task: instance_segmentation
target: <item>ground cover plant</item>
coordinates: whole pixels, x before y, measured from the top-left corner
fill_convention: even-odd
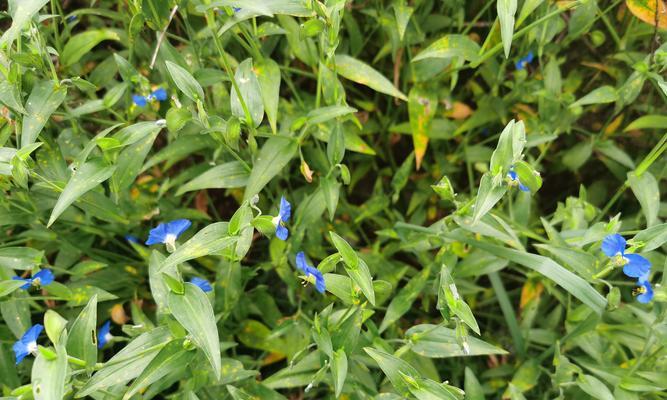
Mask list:
[[[662,399],[667,397],[667,222],[667,208],[662,200],[667,172],[667,43],[667,4],[661,0],[466,0],[9,0],[0,14],[0,377],[3,398],[22,399],[406,399]]]

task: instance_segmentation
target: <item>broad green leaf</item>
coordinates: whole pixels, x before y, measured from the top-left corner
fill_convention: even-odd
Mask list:
[[[46,333],[52,343],[58,345],[62,337],[61,335],[65,330],[68,321],[61,316],[55,311],[50,309],[45,312],[44,317],[44,325]]]
[[[590,140],[586,140],[575,145],[567,150],[562,159],[562,163],[572,171],[578,171],[581,166],[583,166],[592,154],[593,144]]]
[[[0,281],[0,298],[1,298],[10,294],[17,290],[22,286],[26,284],[27,283],[23,281],[13,280],[8,280],[6,281]]]
[[[72,356],[82,359],[86,362],[86,366],[90,368],[95,364],[97,357],[97,337],[96,333],[97,315],[97,297],[95,294],[82,310],[72,324],[69,331],[70,332],[67,343],[67,353]]]
[[[488,252],[496,256],[524,266],[533,270],[552,280],[561,287],[588,306],[594,311],[599,314],[603,312],[606,306],[606,299],[583,279],[569,271],[551,259],[538,255],[515,250],[468,238],[458,234],[445,234],[445,236],[462,242],[474,247]]]
[[[479,58],[480,46],[466,35],[452,34],[443,37],[434,42],[415,56],[412,61],[414,62],[430,58],[440,58],[444,59],[459,58],[472,62],[476,62]]]
[[[518,18],[516,23],[516,27],[519,27],[525,21],[527,17],[531,15],[535,9],[541,5],[545,0],[526,0],[523,4]]]
[[[660,247],[667,242],[667,222],[659,225],[655,225],[639,232],[635,236],[632,240],[633,243],[638,244],[643,244],[641,251],[646,252],[656,249]]]
[[[119,352],[106,362],[104,366],[92,376],[76,394],[75,397],[80,398],[87,396],[99,390],[105,389],[116,385],[123,384],[140,375],[165,344],[171,340],[171,332],[166,325],[151,330],[135,338]]]
[[[379,72],[367,64],[350,56],[343,54],[337,54],[335,58],[335,69],[337,73],[345,78],[355,82],[369,87],[379,92],[407,101],[407,97],[399,90],[386,78]]]
[[[5,247],[0,249],[0,267],[15,270],[24,270],[31,269],[35,266],[41,263],[44,256],[44,251],[35,249],[28,247]]]
[[[398,34],[399,32],[399,39],[402,41],[404,37],[408,23],[414,11],[414,9],[405,5],[405,3],[401,2],[394,5],[394,15],[396,19]]]
[[[470,356],[500,354],[508,354],[505,350],[471,336],[467,338],[469,347],[469,351],[466,354],[457,340],[455,330],[440,326],[428,324],[415,325],[407,331],[405,335],[409,338],[413,344],[411,350],[416,353],[425,357],[434,358],[465,357]]]
[[[63,343],[56,346],[56,358],[49,360],[39,351],[33,365],[31,376],[32,392],[35,400],[60,400],[65,398],[65,384],[68,373],[67,356]]]
[[[641,176],[638,176],[633,172],[628,173],[628,182],[635,196],[639,202],[646,219],[648,227],[654,226],[659,222],[658,217],[660,206],[660,190],[657,181],[653,175],[646,170]]]
[[[185,349],[183,340],[173,340],[166,345],[151,361],[142,372],[140,376],[136,378],[123,397],[124,400],[130,399],[135,393],[139,392],[167,375],[176,371],[182,370],[184,366],[189,365],[196,353]]]
[[[25,147],[35,142],[38,136],[55,110],[59,107],[66,97],[67,91],[66,86],[50,81],[40,81],[35,84],[29,97],[25,105],[26,113],[21,132],[21,147]]]
[[[663,0],[626,0],[626,4],[629,10],[638,18],[642,21],[653,26],[656,24],[656,13],[658,6],[658,1],[660,2],[660,8],[661,10],[658,14],[658,28],[667,29],[667,14],[665,11],[667,8]]]
[[[412,377],[419,377],[420,375],[418,371],[411,365],[405,361],[395,356],[380,350],[369,347],[365,347],[364,350],[371,358],[373,358],[385,374],[399,394],[403,396],[409,396],[410,390],[410,386],[404,379],[402,375],[406,375]]]
[[[85,55],[101,42],[107,40],[120,41],[121,39],[117,31],[109,29],[92,29],[75,35],[70,38],[65,45],[61,54],[60,59],[62,64],[67,67],[76,63]]]
[[[25,114],[26,110],[21,103],[22,101],[20,94],[19,94],[17,85],[14,85],[7,81],[2,81],[0,84],[0,102],[6,106],[18,112]]]
[[[168,296],[168,302],[171,313],[176,319],[192,336],[195,342],[205,354],[213,369],[216,379],[221,378],[220,341],[218,335],[215,316],[210,301],[204,292],[198,287],[190,283],[185,283],[185,291],[183,295],[170,292]]]
[[[497,0],[496,7],[497,5],[497,11],[500,23],[500,28],[504,52],[506,58],[510,57],[509,56],[514,30],[515,14],[517,10],[517,0]]]
[[[345,382],[348,371],[348,362],[347,357],[345,351],[341,348],[336,351],[331,359],[331,369],[334,385],[336,399],[340,396],[342,390]]]
[[[170,61],[166,61],[167,69],[179,90],[193,101],[202,100],[204,99],[204,92],[197,80],[184,68]]]
[[[19,0],[12,3],[11,11],[12,23],[10,27],[5,31],[0,39],[0,46],[6,46],[10,47],[33,17],[44,6],[50,1],[46,0]]]
[[[47,226],[52,225],[55,221],[70,205],[84,194],[97,186],[109,178],[117,167],[106,165],[102,160],[91,160],[82,165],[79,170],[73,171],[70,179],[60,195],[51,213]]]
[[[638,118],[629,124],[624,130],[625,131],[637,130],[646,129],[663,129],[667,128],[667,116],[661,115],[645,115]]]
[[[333,231],[329,232],[332,242],[342,257],[343,260],[348,267],[353,269],[359,267],[359,258],[357,254],[352,247],[348,244],[346,240],[341,237]]]
[[[318,108],[309,111],[306,117],[309,124],[314,125],[329,121],[329,120],[353,113],[357,111],[357,109],[348,106],[338,105],[333,105],[335,106],[330,106]]]
[[[430,275],[431,268],[427,267],[411,278],[404,288],[402,288],[390,303],[380,326],[379,331],[382,332],[392,325],[407,312],[411,309],[413,303],[423,290]]]
[[[518,176],[521,183],[522,184],[529,188],[531,193],[534,193],[541,188],[542,184],[542,179],[540,175],[527,163],[523,161],[517,161],[513,167]]]
[[[217,222],[209,225],[199,231],[191,238],[176,249],[164,262],[157,272],[163,272],[174,266],[189,260],[217,253],[232,245],[237,241],[237,237],[228,236],[228,222]]]
[[[298,147],[297,143],[294,139],[281,136],[276,136],[268,139],[262,147],[256,159],[249,177],[244,196],[244,200],[248,200],[261,191],[267,183],[283,169],[296,154]]]
[[[615,88],[606,84],[605,86],[601,86],[593,90],[587,94],[570,105],[570,108],[580,106],[595,104],[599,104],[610,103],[614,102],[618,100],[618,94]]]
[[[584,374],[580,374],[576,382],[580,389],[585,392],[589,395],[596,399],[601,400],[614,400],[615,398],[607,386],[601,381],[595,377],[591,375]]]
[[[150,151],[156,138],[160,131],[161,127],[157,126],[150,133],[143,138],[122,150],[117,159],[116,164],[116,168],[110,180],[110,189],[117,197],[124,193],[125,195],[129,197],[128,193],[130,188],[139,174],[142,166],[147,155]]]
[[[32,326],[31,319],[30,308],[27,300],[28,295],[21,291],[14,294],[13,298],[0,302],[0,310],[3,320],[14,336],[18,339]]]
[[[197,134],[193,135],[186,135],[180,136],[168,145],[161,149],[146,162],[141,169],[142,172],[160,163],[165,162],[163,169],[168,169],[176,163],[191,154],[202,149],[210,148],[215,145],[214,140],[208,135],[202,135]]]
[[[234,78],[238,87],[243,101],[249,112],[252,121],[245,121],[250,125],[256,127],[260,125],[263,119],[264,111],[264,99],[262,90],[260,84],[253,67],[252,59],[249,58],[240,63],[235,73]],[[230,87],[230,97],[232,114],[242,120],[246,120],[247,117],[237,92],[234,87]],[[276,88],[271,88],[273,95]]]
[[[464,389],[467,400],[485,400],[483,389],[479,381],[474,373],[470,368],[466,366],[465,368]]]
[[[438,97],[435,91],[414,86],[409,92],[408,103],[408,110],[416,164],[416,168],[419,169],[428,145],[431,127],[431,123],[436,113],[438,106]]]
[[[473,224],[479,221],[487,212],[491,210],[496,203],[502,198],[507,190],[507,186],[503,183],[495,183],[495,181],[501,179],[494,179],[489,173],[485,173],[482,177],[476,199],[474,209]]]
[[[443,384],[427,379],[418,376],[414,377],[404,374],[399,371],[402,377],[407,384],[411,394],[419,400],[463,400],[464,393],[459,389],[449,385]]]
[[[320,179],[320,187],[322,191],[326,204],[329,215],[329,219],[333,221],[338,203],[340,194],[340,190],[341,184],[331,177],[325,177]]]
[[[277,132],[278,103],[280,98],[280,93],[281,76],[279,66],[273,59],[268,58],[255,63],[254,70],[261,92],[262,101],[267,118],[274,134],[278,133]]]
[[[179,187],[175,196],[179,196],[187,192],[205,189],[235,188],[243,187],[248,183],[249,173],[243,165],[237,161],[231,161],[212,168]]]

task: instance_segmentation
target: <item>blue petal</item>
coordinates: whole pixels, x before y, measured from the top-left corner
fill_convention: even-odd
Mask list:
[[[602,243],[601,248],[604,254],[610,257],[614,257],[619,253],[624,255],[626,244],[626,240],[619,234],[613,234],[605,237]]]
[[[166,224],[159,224],[156,228],[152,229],[149,233],[149,237],[145,243],[147,245],[151,245],[165,242],[167,233],[166,228]]]
[[[131,235],[128,234],[127,236],[126,234],[124,238],[127,239],[125,240],[131,243],[140,244],[140,243],[139,239],[135,236]]]
[[[279,213],[280,220],[284,222],[288,222],[290,220],[291,214],[291,204],[283,197],[281,197],[281,199]]]
[[[297,253],[296,258],[296,264],[297,268],[305,274],[307,273],[308,269],[313,267],[309,266],[306,260],[304,252],[300,251],[302,252]]]
[[[325,281],[323,275],[319,270],[315,268],[311,268],[310,272],[315,278],[315,286],[317,291],[321,293],[324,293],[326,288]]]
[[[31,287],[32,281],[32,279],[28,279],[19,277],[18,276],[14,276],[13,275],[12,280],[15,280],[27,282],[27,283],[20,287],[20,289],[27,290]]]
[[[172,234],[178,237],[186,230],[191,226],[191,221],[187,219],[179,219],[166,223],[166,234]]]
[[[71,16],[67,17],[66,21],[69,23],[71,23],[77,20],[77,16],[75,15],[69,15]]]
[[[54,277],[53,272],[49,269],[43,269],[35,274],[32,278],[33,281],[39,278],[39,282],[40,286],[46,286],[50,284],[54,281]]]
[[[100,349],[104,347],[108,341],[107,336],[110,332],[110,327],[111,321],[107,320],[100,328],[97,335],[98,343],[98,348]]]
[[[241,11],[241,8],[237,7],[233,7],[233,10],[235,13]]]
[[[276,235],[279,239],[284,241],[287,240],[289,233],[288,229],[286,227],[279,223],[276,227]]]
[[[653,289],[651,285],[648,281],[640,281],[638,282],[644,289],[644,293],[637,295],[637,299],[640,303],[645,304],[649,303],[653,299],[654,295]]]
[[[152,94],[153,98],[161,102],[166,100],[167,98],[167,91],[163,88],[158,88],[158,89],[152,92]]]
[[[516,172],[514,170],[510,170],[508,173],[509,178],[514,181],[518,180],[518,176]]]
[[[647,259],[642,256],[638,254],[627,254],[623,256],[629,261],[623,268],[623,273],[629,277],[638,278],[646,274],[650,270],[651,264]]]
[[[24,358],[30,354],[28,351],[27,345],[21,342],[22,341],[18,341],[14,343],[13,348],[14,354],[15,352],[16,365],[18,365]]]
[[[528,192],[530,191],[530,189],[524,185],[520,183],[519,184],[519,188],[521,191]]]
[[[133,95],[132,98],[133,101],[137,106],[142,107],[146,106],[147,102],[146,98],[144,96],[138,95]]]
[[[210,292],[213,290],[209,282],[205,279],[197,277],[195,277],[190,280],[190,284],[191,283],[199,287],[202,291],[206,292]]]
[[[36,341],[40,335],[43,330],[44,327],[40,324],[35,324],[27,331],[24,334],[20,340],[27,345],[28,343]]]

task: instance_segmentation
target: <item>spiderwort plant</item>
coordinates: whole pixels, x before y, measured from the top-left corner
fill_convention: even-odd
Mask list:
[[[191,221],[187,219],[180,219],[160,224],[149,232],[149,236],[145,244],[150,246],[150,245],[162,243],[166,245],[167,251],[171,253],[175,250],[176,239],[186,230],[191,226]]]
[[[604,237],[601,248],[603,253],[609,257],[613,265],[618,267],[622,266],[624,274],[633,278],[639,278],[649,272],[651,265],[649,261],[641,255],[637,254],[626,253],[626,240],[619,234],[614,234]]]
[[[15,355],[16,361],[16,365],[23,361],[24,358],[29,355],[35,355],[38,349],[37,340],[44,328],[41,324],[37,324],[29,328],[18,341],[14,343],[13,348]]]
[[[11,277],[14,280],[23,281],[27,283],[20,287],[20,288],[24,290],[28,290],[32,286],[46,286],[50,284],[54,281],[54,275],[50,269],[43,269],[35,274],[30,278],[22,278],[18,276]]]
[[[111,321],[107,320],[100,328],[97,335],[98,347],[100,349],[101,349],[109,342],[113,339],[113,335],[111,335],[110,331],[111,325]]]
[[[197,277],[193,277],[189,282],[193,284],[200,288],[203,292],[207,293],[212,291],[213,290],[211,284],[205,279]]]
[[[285,225],[290,220],[291,214],[291,205],[283,196],[281,198],[278,216],[274,217],[272,221],[275,227],[275,233],[278,238],[284,241],[288,239],[289,231]]]
[[[145,107],[148,103],[156,101],[162,102],[167,99],[167,91],[163,88],[158,88],[147,96],[143,96],[138,94],[133,95],[132,98],[134,104],[140,107]]]
[[[307,263],[306,258],[304,252],[299,252],[296,256],[296,265],[299,270],[305,274],[307,280],[312,276],[315,280],[315,286],[317,291],[323,294],[326,288],[324,277],[322,273],[316,268],[312,266]]]

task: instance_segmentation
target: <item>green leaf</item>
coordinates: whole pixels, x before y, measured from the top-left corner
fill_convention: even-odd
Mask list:
[[[189,98],[193,101],[202,100],[204,99],[204,92],[200,85],[192,75],[184,68],[170,61],[166,61],[167,69],[177,87]]]
[[[469,348],[469,352],[464,352],[457,340],[455,330],[441,326],[437,326],[429,324],[422,324],[411,327],[405,334],[413,343],[411,350],[417,354],[425,357],[434,358],[465,357],[470,356],[500,354],[508,354],[505,350],[471,336],[467,338]]]
[[[372,277],[370,273],[368,266],[363,259],[359,259],[359,264],[357,268],[350,268],[345,262],[344,265],[347,273],[354,282],[360,287],[361,291],[371,304],[375,306],[375,294]]]
[[[21,147],[25,147],[35,142],[38,136],[55,110],[59,107],[66,97],[67,91],[66,86],[50,81],[40,81],[35,84],[29,97],[25,105],[26,113],[21,132]]]
[[[421,271],[413,277],[409,281],[404,288],[400,290],[390,303],[380,326],[379,331],[382,332],[392,325],[409,310],[411,309],[413,303],[423,290],[430,275],[431,268],[429,266]]]
[[[190,334],[193,338],[195,342],[205,354],[213,369],[216,380],[220,378],[221,372],[220,346],[216,321],[212,306],[204,292],[198,287],[190,283],[185,283],[185,293],[181,295],[171,292],[168,294],[168,303],[172,314],[176,319]]]
[[[280,136],[275,136],[267,140],[262,147],[256,159],[249,177],[244,196],[244,201],[249,199],[260,192],[269,181],[281,171],[296,154],[298,147],[297,143],[294,139]]]
[[[35,400],[60,400],[65,398],[65,384],[68,373],[67,354],[63,345],[56,346],[56,358],[52,359],[48,359],[39,351],[33,365],[31,376],[32,392]]]
[[[538,255],[510,249],[484,242],[468,238],[458,234],[444,234],[448,238],[459,241],[488,252],[499,257],[524,266],[533,270],[541,274],[550,279],[588,306],[594,311],[599,314],[603,312],[606,306],[606,299],[583,279],[569,271],[551,259]]]
[[[264,110],[272,130],[275,135],[277,132],[277,127],[278,105],[280,97],[280,91],[281,77],[279,65],[273,59],[268,58],[255,63],[254,69],[260,89]]]
[[[130,188],[139,174],[142,166],[147,155],[152,148],[154,142],[162,127],[157,125],[150,133],[140,140],[125,148],[120,154],[116,162],[116,168],[110,180],[110,186],[112,193],[118,196],[122,193],[128,194]]]
[[[345,263],[349,268],[354,269],[359,266],[359,258],[357,254],[349,244],[341,237],[333,231],[329,232],[332,242],[342,257],[342,258]]]
[[[540,189],[542,185],[542,179],[540,175],[527,163],[523,161],[519,161],[514,164],[514,169],[521,183],[522,184],[529,188],[531,193],[534,193]]]
[[[40,264],[44,256],[44,251],[35,249],[28,247],[5,247],[0,249],[0,267],[15,270],[26,270],[31,269],[35,266]]]
[[[500,28],[504,52],[506,58],[509,57],[514,29],[515,15],[517,8],[517,0],[497,0],[497,11],[500,23]]]
[[[97,295],[94,295],[89,301],[87,305],[82,310],[72,324],[70,330],[70,334],[67,343],[67,353],[72,356],[79,358],[85,361],[88,368],[94,367],[97,357],[97,337],[96,333],[97,313]]]
[[[596,399],[601,400],[614,400],[615,398],[607,386],[601,381],[595,377],[591,375],[584,374],[580,374],[576,382],[580,389],[589,395]]]
[[[196,353],[192,351],[185,350],[183,340],[173,340],[166,345],[151,361],[128,389],[122,400],[127,400],[137,393],[171,373],[182,370],[184,366],[189,365]]]
[[[489,173],[485,173],[482,177],[476,198],[474,209],[473,224],[477,223],[487,212],[491,210],[496,203],[502,198],[507,190],[507,186],[503,183],[496,183],[496,181],[503,181],[500,179],[494,179]]]
[[[625,128],[624,131],[638,130],[645,129],[664,129],[667,125],[667,116],[661,115],[646,115],[636,119]]]
[[[437,92],[433,90],[423,89],[415,85],[409,92],[408,105],[408,110],[416,163],[416,168],[419,169],[427,148],[431,127],[431,123],[436,113],[438,106],[438,97]]]
[[[107,40],[120,41],[121,39],[117,31],[109,29],[92,29],[75,35],[70,38],[65,45],[61,54],[60,60],[64,67],[70,66],[78,62],[81,58],[87,54],[96,46],[101,42]]]
[[[485,400],[483,389],[479,381],[472,370],[466,366],[465,368],[464,389],[467,400]]]
[[[17,39],[21,32],[32,19],[34,15],[38,13],[41,8],[49,2],[48,0],[21,0],[12,2],[12,7],[10,8],[12,20],[11,26],[5,31],[0,39],[0,46],[4,47],[6,44],[9,48],[16,39]]]
[[[23,281],[13,280],[9,280],[5,281],[1,281],[0,284],[0,298],[8,295],[12,293],[18,289],[22,286],[26,284],[27,283]]]
[[[80,390],[76,393],[75,397],[79,398],[87,396],[99,390],[105,389],[116,385],[123,384],[140,375],[160,350],[171,338],[171,334],[168,326],[160,326],[135,338],[119,352],[106,362],[104,366],[89,379]]]
[[[639,243],[643,244],[642,249],[643,252],[651,251],[660,247],[665,243],[667,243],[667,222],[659,225],[655,225],[651,227],[641,231],[635,235],[632,240],[633,244],[637,244]]]
[[[646,170],[641,176],[638,176],[633,172],[628,173],[627,179],[631,189],[641,206],[641,208],[646,218],[648,228],[659,223],[658,215],[660,208],[660,190],[657,181],[653,175]]]
[[[62,317],[55,311],[50,309],[45,312],[44,317],[44,325],[46,333],[51,342],[58,345],[62,336],[61,335],[65,330],[67,324],[67,320]]]
[[[394,15],[396,20],[398,33],[399,33],[399,39],[402,41],[404,37],[408,23],[414,11],[414,9],[405,5],[403,2],[394,5]]]
[[[180,136],[168,145],[161,149],[146,162],[140,170],[143,172],[160,163],[165,162],[163,169],[168,169],[176,163],[191,154],[202,149],[210,148],[216,144],[209,135],[186,135]],[[175,108],[170,110],[184,110]]]
[[[48,222],[47,227],[52,225],[55,221],[72,203],[83,195],[109,178],[117,167],[106,165],[102,160],[91,160],[82,165],[79,170],[73,171],[70,179],[60,195],[53,209]]]
[[[26,110],[21,103],[22,101],[20,94],[19,94],[17,85],[14,85],[7,81],[2,81],[0,84],[0,102],[6,106],[18,112],[25,114]]]
[[[419,400],[463,400],[463,392],[457,388],[417,376],[415,377],[408,376],[399,371],[399,373],[407,384],[411,394]]]
[[[562,159],[562,163],[572,171],[576,171],[589,159],[592,154],[593,147],[593,143],[588,140],[579,143],[567,150]]]
[[[189,260],[217,253],[232,245],[237,241],[236,237],[228,236],[228,222],[219,222],[208,225],[179,247],[165,260],[158,272],[163,272],[174,266]]]
[[[181,186],[176,192],[177,197],[187,192],[205,189],[237,188],[246,186],[249,178],[249,173],[243,165],[237,161],[232,161],[216,166],[210,169]]]
[[[263,119],[264,111],[263,94],[257,77],[254,72],[252,59],[248,58],[239,64],[234,77],[245,105],[249,112],[252,121],[246,121],[246,123],[255,127],[259,126]],[[232,114],[240,119],[245,121],[247,118],[237,92],[234,87],[230,87],[230,97]]]
[[[333,221],[335,214],[336,209],[338,204],[340,192],[340,184],[332,177],[323,177],[320,181],[320,187],[322,191],[329,215],[329,219]]]
[[[443,59],[460,58],[472,62],[476,62],[479,57],[480,48],[478,44],[471,39],[466,35],[453,34],[444,36],[433,43],[423,50],[412,59],[413,62],[431,58],[439,58]]]
[[[382,93],[407,101],[407,97],[399,90],[386,78],[379,72],[367,64],[352,57],[344,54],[338,54],[335,56],[336,72],[345,78],[355,82],[369,87],[378,92]]]
[[[357,109],[348,106],[336,105],[331,106],[323,107],[314,109],[308,112],[307,116],[306,116],[308,124],[313,125],[320,124],[339,117],[353,113],[357,111]]]
[[[348,362],[347,357],[345,351],[341,348],[336,351],[333,355],[331,362],[331,369],[334,385],[336,399],[340,396],[345,382],[348,370]]]
[[[576,101],[570,105],[570,108],[580,106],[595,104],[599,104],[610,103],[614,102],[618,100],[618,94],[615,88],[609,85],[605,85],[597,88],[592,91]]]
[[[410,390],[410,385],[405,382],[402,375],[406,375],[412,377],[419,377],[420,375],[418,371],[411,365],[405,361],[395,356],[380,350],[369,347],[365,347],[364,350],[371,358],[373,358],[391,382],[394,387],[401,395],[406,397],[409,396]]]

